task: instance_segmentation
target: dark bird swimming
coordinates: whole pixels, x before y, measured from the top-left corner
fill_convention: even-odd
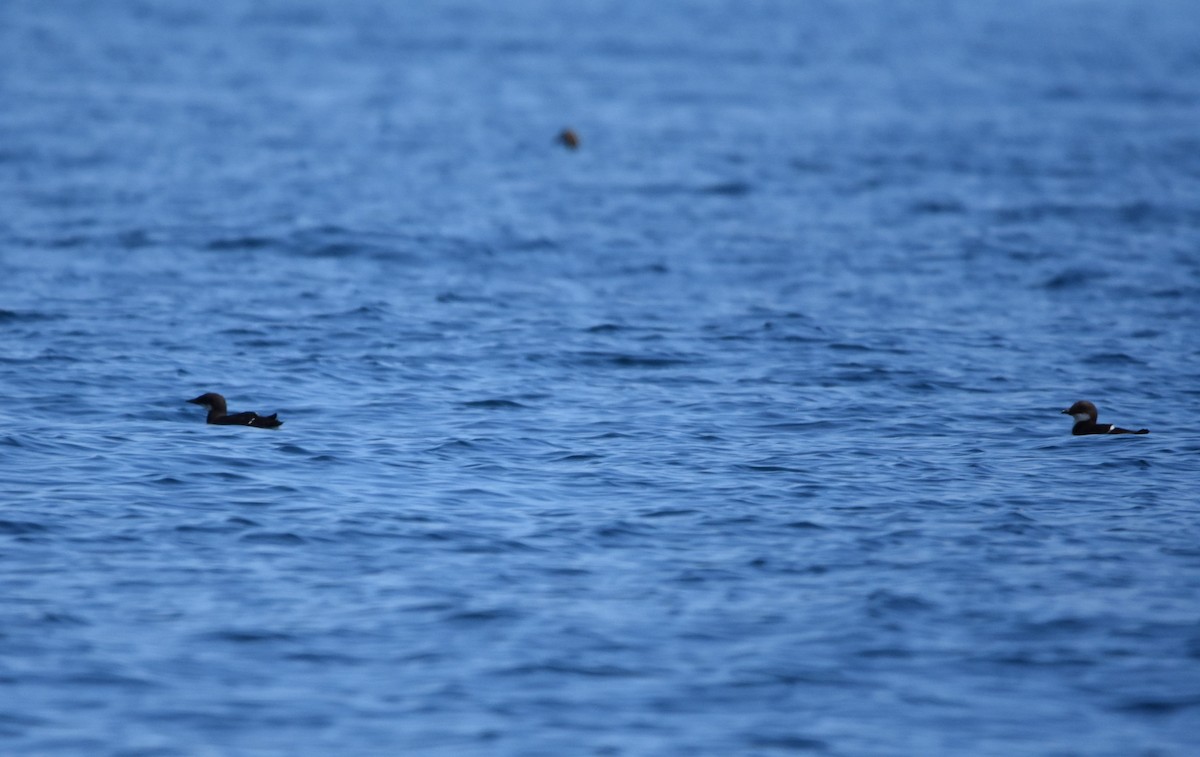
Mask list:
[[[206,407],[208,411],[206,420],[208,424],[249,426],[260,428],[276,428],[283,424],[277,418],[277,412],[267,416],[261,416],[254,412],[247,411],[227,415],[227,407],[225,398],[219,394],[209,392],[187,401]]]
[[[571,150],[579,149],[580,141],[578,134],[573,129],[567,128],[560,132],[556,139],[558,143]]]
[[[1075,421],[1072,431],[1073,435],[1110,434],[1148,434],[1149,430],[1144,428],[1135,431],[1117,427],[1112,424],[1097,424],[1098,412],[1096,406],[1088,401],[1077,401],[1070,408],[1063,410],[1062,414],[1071,415]]]

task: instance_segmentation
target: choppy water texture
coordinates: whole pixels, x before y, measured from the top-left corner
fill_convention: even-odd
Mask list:
[[[383,754],[526,755],[1193,754],[1200,737],[1200,130],[1200,6],[1190,0],[1086,2],[339,2],[5,2],[0,7],[0,744],[4,755]],[[232,409],[280,413],[280,431],[208,426],[187,399],[207,390],[227,394]],[[1098,403],[1103,421],[1153,429],[1148,437],[1072,437],[1060,409],[1080,398]],[[582,136],[576,153],[552,140],[568,124]]]

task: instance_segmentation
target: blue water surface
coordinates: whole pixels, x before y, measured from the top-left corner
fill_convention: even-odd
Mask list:
[[[1190,0],[554,2],[5,0],[0,9],[0,753],[7,755],[1194,755],[1200,735],[1200,6]],[[221,391],[233,409],[280,413],[279,431],[206,425],[191,396]],[[1102,421],[1152,429],[1148,436],[1073,437],[1060,410],[1079,398],[1098,403]],[[582,138],[575,152],[553,140],[568,125]]]

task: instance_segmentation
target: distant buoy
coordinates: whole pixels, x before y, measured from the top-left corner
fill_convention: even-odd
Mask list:
[[[580,143],[579,137],[574,130],[568,128],[561,131],[556,140],[568,149],[574,150],[578,148]]]

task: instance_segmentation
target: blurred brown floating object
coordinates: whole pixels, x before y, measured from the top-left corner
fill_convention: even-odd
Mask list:
[[[579,137],[575,131],[569,128],[567,128],[560,132],[557,138],[557,141],[569,149],[573,150],[578,148],[580,143]]]

